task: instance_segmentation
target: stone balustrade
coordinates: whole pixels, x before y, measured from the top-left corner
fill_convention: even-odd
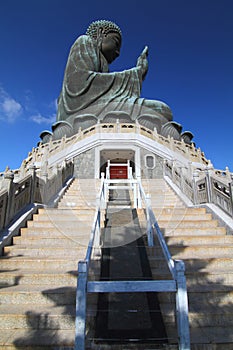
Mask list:
[[[78,133],[70,137],[65,136],[58,140],[52,140],[50,139],[48,143],[39,143],[38,148],[33,148],[26,159],[22,163],[21,167],[15,172],[18,177],[24,177],[30,166],[37,163],[43,163],[49,157],[58,153],[70,146],[95,134],[100,134],[112,133],[117,134],[124,133],[133,133],[142,135],[163,145],[169,149],[180,154],[192,162],[200,163],[207,166],[209,162],[205,157],[204,153],[200,149],[195,147],[193,143],[191,145],[186,143],[182,140],[178,141],[169,136],[165,137],[158,134],[156,128],[153,131],[137,123],[132,124],[128,123],[121,123],[123,124],[117,123],[105,123],[103,124],[99,123],[84,130],[79,129]]]
[[[17,215],[24,207],[31,203],[39,203],[48,204],[61,188],[67,179],[73,175],[73,164],[70,160],[69,162],[64,162],[52,168],[48,168],[45,162],[42,168],[36,168],[36,166],[29,167],[24,169],[25,176],[18,181],[18,171],[12,171],[7,168],[3,176],[1,173],[0,204],[0,230],[4,229]]]
[[[165,173],[181,190],[191,201],[194,204],[213,203],[219,207],[233,218],[233,175],[228,168],[224,171],[214,169],[211,165],[208,166],[203,169],[199,169],[191,166],[189,169],[181,167],[174,161],[165,161],[165,165],[164,169]]]

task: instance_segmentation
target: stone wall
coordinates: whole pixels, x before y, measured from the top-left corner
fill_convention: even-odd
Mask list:
[[[150,179],[161,178],[163,177],[163,158],[160,157],[154,153],[150,152],[147,151],[149,150],[141,149],[140,152],[141,173],[141,177],[144,178]]]
[[[92,149],[82,153],[74,158],[74,176],[78,178],[84,178],[82,179],[89,178],[95,178],[95,150],[93,147]]]

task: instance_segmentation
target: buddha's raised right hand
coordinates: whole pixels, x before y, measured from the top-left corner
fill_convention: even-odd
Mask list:
[[[139,57],[138,56],[137,65],[135,66],[140,67],[142,75],[142,80],[144,80],[148,70],[148,62],[147,58],[148,54],[148,48],[146,45],[145,47]]]

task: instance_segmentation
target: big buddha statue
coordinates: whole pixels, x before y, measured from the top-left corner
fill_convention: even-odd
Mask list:
[[[137,60],[136,66],[130,69],[117,72],[109,72],[109,66],[120,54],[122,39],[121,29],[115,23],[105,20],[91,22],[84,35],[79,36],[72,46],[70,51],[65,70],[61,92],[58,101],[57,122],[53,126],[53,130],[57,129],[61,124],[70,130],[70,134],[76,133],[80,128],[84,129],[99,122],[113,122],[120,119],[120,122],[125,122],[138,123],[152,130],[157,129],[157,132],[166,136],[170,135],[177,139],[180,139],[181,125],[172,121],[172,113],[169,107],[164,103],[160,101],[147,99],[140,97],[141,91],[142,83],[146,76],[148,68],[148,47],[146,46]]]

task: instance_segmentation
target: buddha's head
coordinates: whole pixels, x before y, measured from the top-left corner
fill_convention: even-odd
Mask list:
[[[120,28],[114,23],[110,21],[104,20],[100,20],[91,23],[86,32],[86,35],[90,36],[92,39],[96,40],[100,50],[108,63],[112,63],[119,55],[121,46],[122,36]]]

